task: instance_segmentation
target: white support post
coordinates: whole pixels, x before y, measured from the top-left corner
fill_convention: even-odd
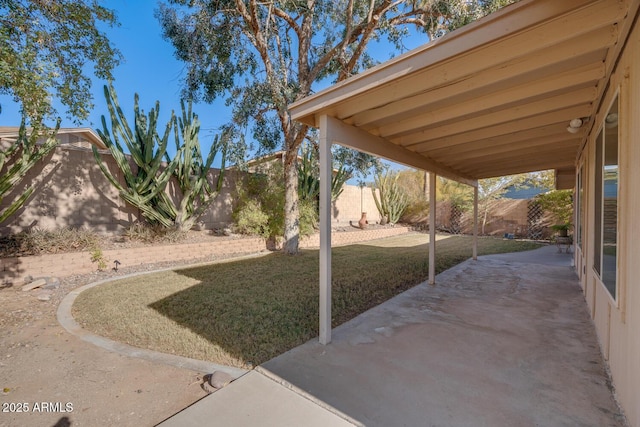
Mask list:
[[[430,208],[429,223],[429,285],[435,285],[435,262],[436,240],[436,174],[433,172],[429,172],[429,206]]]
[[[477,260],[477,256],[478,234],[478,189],[477,185],[474,189],[473,220],[473,260]]]
[[[331,260],[331,184],[332,176],[331,133],[327,116],[323,115],[320,119],[319,158],[320,176],[320,198],[319,203],[320,243],[319,260],[320,264],[319,281],[320,302],[319,307],[319,340],[321,344],[325,345],[331,342]]]

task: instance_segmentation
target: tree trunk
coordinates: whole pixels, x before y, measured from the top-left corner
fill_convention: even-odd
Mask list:
[[[299,219],[298,196],[298,182],[297,159],[297,150],[287,150],[285,154],[284,169],[285,190],[284,217],[284,238],[283,251],[287,254],[294,254],[298,253],[299,241]]]

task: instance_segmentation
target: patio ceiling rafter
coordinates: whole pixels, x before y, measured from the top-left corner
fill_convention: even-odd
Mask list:
[[[362,141],[347,141],[347,145],[387,158],[393,151],[406,158],[408,151],[420,164],[423,157],[434,172],[449,177],[458,176],[471,181],[485,177],[547,169],[559,164],[575,163],[578,149],[584,141],[619,51],[626,38],[638,9],[638,0],[522,0],[443,37],[290,105],[292,118],[317,127],[320,115],[326,115],[358,130],[370,140],[378,141],[374,146]],[[529,162],[523,163],[516,161],[508,168],[498,160],[493,171],[491,153],[507,156],[537,145],[536,138],[548,139],[550,150],[542,151]],[[583,118],[586,124],[575,134],[567,134],[569,120]],[[446,169],[446,174],[436,171],[437,167]],[[510,138],[521,143],[507,144]],[[377,154],[378,149],[385,151],[388,155]],[[554,140],[558,151],[551,150]]]
[[[321,164],[330,160],[330,145],[336,143],[429,172],[435,188],[436,174],[474,186],[474,218],[477,218],[477,183],[479,179],[551,169],[570,175],[575,168],[576,159],[593,123],[615,65],[640,9],[640,0],[521,0],[494,13],[407,53],[292,104],[288,107],[294,120],[320,128],[321,140]],[[330,342],[330,290],[331,286],[329,189],[327,177],[321,187],[321,293],[325,306],[321,311],[321,343]],[[572,119],[580,119],[583,125],[574,132],[568,132],[567,127]],[[430,258],[435,255],[435,239],[433,234],[430,240]],[[557,185],[571,186],[570,180],[556,180]],[[435,229],[433,213],[429,228]],[[434,281],[430,270],[429,283]]]

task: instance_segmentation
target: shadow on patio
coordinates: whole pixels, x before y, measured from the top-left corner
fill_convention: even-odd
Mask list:
[[[569,266],[571,255],[557,253],[556,247],[551,246],[519,254],[480,257],[479,262],[468,261],[440,274],[435,287],[418,286],[334,329],[332,345],[323,346],[313,340],[264,364],[267,375],[272,373],[367,426],[418,425],[441,426],[616,426],[625,424],[611,393],[592,323],[575,274]]]
[[[223,425],[390,426],[624,426],[625,422],[613,397],[591,319],[571,263],[571,254],[558,253],[556,246],[547,246],[533,251],[480,257],[478,261],[467,261],[438,275],[436,286],[419,285],[334,329],[332,344],[324,346],[314,339],[267,362],[223,389],[205,398],[166,421],[163,427],[201,425],[212,419]]]

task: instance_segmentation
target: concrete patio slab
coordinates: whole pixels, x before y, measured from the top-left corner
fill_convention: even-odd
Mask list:
[[[571,258],[551,246],[521,255],[481,257],[478,261],[467,261],[437,276],[436,286],[420,285],[334,329],[332,344],[324,346],[313,340],[276,358],[170,419],[162,426],[183,425],[272,425],[461,426],[625,426],[625,421],[613,397],[596,337],[575,273],[569,266]]]

